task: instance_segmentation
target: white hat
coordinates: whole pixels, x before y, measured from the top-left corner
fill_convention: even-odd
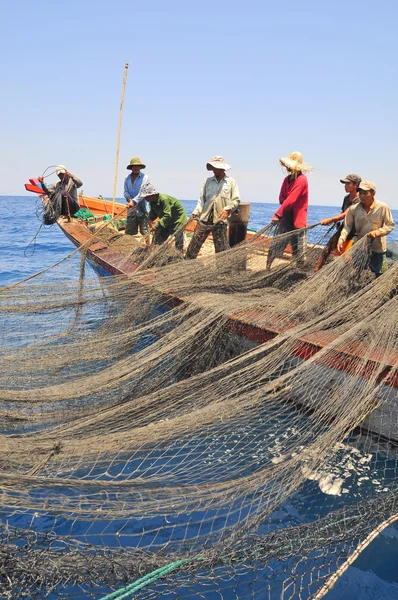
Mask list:
[[[207,162],[206,166],[207,170],[212,170],[212,168],[220,169],[226,171],[231,169],[230,165],[227,164],[222,156],[214,156]]]
[[[143,184],[141,188],[139,193],[139,197],[143,198],[151,196],[157,194],[158,192],[154,186],[149,182],[144,184]]]
[[[66,167],[63,165],[57,165],[56,168],[56,173],[57,175],[61,174],[66,173]]]
[[[279,159],[280,163],[286,168],[293,173],[304,172],[308,172],[312,171],[312,167],[308,164],[303,162],[303,157],[301,153],[296,151],[288,155],[287,157]]]

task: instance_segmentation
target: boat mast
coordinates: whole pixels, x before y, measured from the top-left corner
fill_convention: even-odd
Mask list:
[[[118,130],[116,153],[115,169],[112,202],[112,218],[114,217],[116,196],[117,181],[118,177],[119,154],[121,133],[122,120],[123,116],[124,97],[127,78],[129,63],[125,63],[123,80],[121,98],[119,117]]]

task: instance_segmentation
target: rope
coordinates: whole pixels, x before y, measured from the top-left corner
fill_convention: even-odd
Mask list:
[[[170,573],[182,565],[192,561],[201,561],[205,559],[202,557],[197,557],[192,559],[182,559],[168,564],[155,570],[132,583],[101,598],[100,600],[122,600],[135,593],[144,587],[154,582]]]
[[[312,599],[313,600],[319,600],[325,596],[333,587],[337,581],[353,562],[357,559],[360,554],[377,536],[380,533],[389,525],[398,519],[398,512],[383,522],[370,533],[365,540],[358,545],[356,549],[333,575],[327,581]]]
[[[46,178],[51,176],[55,174],[56,172],[56,166],[58,165],[49,165],[44,171],[42,175],[43,178]],[[46,174],[46,173],[50,168],[54,168],[55,170],[50,173]]]
[[[30,257],[34,255],[36,246],[36,240],[43,225],[43,223],[41,223],[37,231],[33,237],[24,250],[24,256],[27,257],[29,256]],[[27,255],[27,251],[29,247],[30,247],[33,242],[33,249],[31,253]]]
[[[167,575],[184,564],[191,561],[203,561],[204,557],[198,557],[191,559],[182,559],[159,568],[146,575],[132,583],[116,591],[101,598],[100,600],[122,600],[135,593],[144,587]],[[398,519],[398,513],[393,515],[382,523],[370,533],[364,541],[360,543],[356,549],[339,569],[333,574],[312,599],[313,600],[321,600],[333,587],[339,578],[357,558],[360,554],[385,528]]]
[[[100,600],[122,600],[137,592],[144,587],[167,575],[188,562],[195,561],[203,561],[204,557],[197,557],[192,559],[183,559],[168,564],[155,570],[132,583],[101,598]],[[393,522],[398,519],[398,514],[395,514],[381,524],[362,542],[348,559],[324,585],[313,598],[312,600],[321,600],[324,596],[335,584],[338,579],[356,559],[359,555],[370,543],[377,535]],[[338,523],[343,522],[345,520],[337,522]],[[327,527],[320,529],[329,529]]]

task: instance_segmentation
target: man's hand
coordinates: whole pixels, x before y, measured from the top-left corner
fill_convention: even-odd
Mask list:
[[[197,220],[198,218],[196,214],[194,213],[192,213],[191,216],[192,219]]]
[[[219,215],[219,218],[224,221],[225,220],[226,220],[229,214],[229,211],[224,209]]]
[[[39,183],[43,184],[44,182],[44,178],[42,177],[38,177],[38,179]]]
[[[334,221],[334,219],[332,218],[325,218],[320,221],[320,225],[326,226],[333,223]]]
[[[128,207],[129,207],[131,208],[135,206],[133,202],[132,201],[131,197],[128,201]]]
[[[274,215],[271,220],[272,223],[277,223],[281,220],[280,219],[279,217]]]
[[[345,240],[344,240],[341,238],[340,237],[337,244],[337,248],[338,252],[342,253],[344,245]]]
[[[150,231],[153,232],[156,230],[156,224],[158,223],[159,219],[160,218],[157,218],[153,221],[149,221],[149,223]]]
[[[373,239],[377,237],[378,237],[378,235],[376,231],[372,231],[367,234],[367,236],[372,239]]]

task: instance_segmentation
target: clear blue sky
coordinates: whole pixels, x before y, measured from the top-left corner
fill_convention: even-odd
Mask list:
[[[240,184],[242,200],[276,202],[283,175],[277,158],[299,149],[316,170],[310,176],[310,203],[338,205],[344,192],[339,179],[352,171],[378,183],[378,198],[398,209],[395,179],[398,158],[397,121],[398,5],[396,1],[350,0],[326,3],[319,0],[273,2],[252,0],[227,2],[175,0],[116,1],[70,0],[64,2],[23,0],[2,2],[2,31],[0,42],[2,57],[0,111],[2,126],[0,195],[22,195],[26,178],[39,175],[47,166],[62,163],[83,179],[85,194],[110,196],[112,192],[118,117],[124,62],[130,63],[125,102],[119,174],[118,195],[122,195],[125,167],[132,156],[139,156],[147,165],[147,171],[158,190],[185,199],[195,198],[206,175],[205,163],[213,154],[222,154],[233,167],[230,173]]]

